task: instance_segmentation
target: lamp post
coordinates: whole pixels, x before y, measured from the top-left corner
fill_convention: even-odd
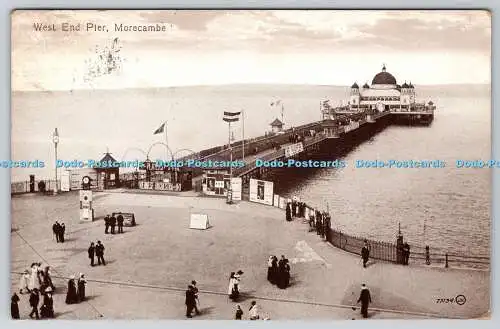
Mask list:
[[[59,140],[59,136],[57,128],[55,128],[55,130],[53,134],[53,141],[55,149],[55,185],[53,193],[55,195],[57,195],[58,191],[57,182],[57,147]]]

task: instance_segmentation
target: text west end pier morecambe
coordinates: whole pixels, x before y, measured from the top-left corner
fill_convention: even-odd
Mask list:
[[[109,25],[105,24],[98,24],[94,22],[67,22],[55,24],[55,23],[34,22],[33,25],[33,29],[38,32],[55,32],[59,31],[66,32],[110,32]],[[162,23],[139,25],[135,25],[119,23],[113,23],[111,31],[114,32],[167,32],[173,26],[168,23]]]

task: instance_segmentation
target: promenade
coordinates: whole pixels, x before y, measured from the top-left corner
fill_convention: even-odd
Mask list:
[[[251,300],[256,300],[264,314],[274,320],[289,319],[360,319],[359,308],[354,312],[351,307],[357,300],[361,283],[367,283],[372,295],[370,319],[447,317],[468,318],[485,316],[489,313],[490,271],[431,268],[411,265],[407,267],[389,263],[370,261],[368,268],[363,269],[359,257],[334,248],[314,233],[299,219],[286,223],[282,209],[247,202],[227,206],[223,199],[139,193],[94,193],[94,204],[97,220],[91,223],[82,223],[78,221],[79,192],[69,192],[54,197],[29,194],[14,196],[12,200],[12,256],[11,267],[13,292],[18,290],[19,274],[36,261],[50,265],[57,289],[54,299],[57,319],[185,319],[184,291],[191,280],[196,280],[199,287],[202,315],[194,319],[232,319],[236,306],[226,296],[230,271],[243,270],[241,304],[246,316]],[[284,255],[291,260],[291,288],[281,290],[267,282],[267,260],[270,254]],[[64,305],[66,278],[81,272],[86,274],[88,302],[75,305]],[[134,212],[138,225],[134,227],[125,227],[122,235],[104,235],[103,216],[114,211]],[[87,251],[90,241],[101,240],[106,248],[105,255],[107,266],[90,267]],[[206,213],[213,227],[205,231],[189,229],[189,213]],[[52,235],[51,226],[57,220],[66,224],[66,242],[58,245]],[[464,305],[436,302],[440,298],[452,298],[463,294],[467,300]],[[28,295],[22,295],[20,304],[21,318],[28,318]]]

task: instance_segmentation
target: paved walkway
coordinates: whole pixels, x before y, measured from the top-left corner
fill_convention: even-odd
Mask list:
[[[55,307],[58,319],[90,319],[102,317],[118,319],[143,318],[184,319],[184,289],[191,280],[197,279],[203,313],[198,319],[232,319],[235,308],[226,295],[229,272],[240,269],[244,271],[242,287],[244,294],[241,302],[243,310],[247,311],[251,300],[256,299],[261,306],[263,313],[273,319],[359,319],[359,311],[351,308],[358,296],[361,283],[366,283],[371,290],[373,299],[371,318],[416,318],[429,317],[433,314],[449,317],[481,317],[489,312],[490,273],[486,271],[430,268],[414,266],[405,267],[381,262],[371,262],[369,268],[363,269],[357,256],[343,252],[322,241],[316,234],[307,232],[307,225],[298,220],[289,223],[284,221],[284,211],[272,207],[246,202],[228,206],[222,199],[124,193],[96,193],[94,198],[97,220],[92,223],[79,223],[78,218],[78,193],[70,192],[56,197],[28,195],[12,197],[12,273],[22,272],[35,260],[52,265],[54,276],[66,277],[83,272],[89,280],[87,291],[90,302],[76,305],[64,305],[65,281],[56,281],[60,292],[55,295]],[[267,259],[270,254],[285,255],[292,261],[292,274],[291,287],[282,291],[266,281]],[[102,218],[105,214],[117,211],[134,212],[139,225],[133,228],[125,228],[124,235],[105,235]],[[90,267],[86,251],[90,241],[102,240],[106,248],[107,266]],[[189,229],[189,213],[203,213],[208,214],[212,227],[205,231]],[[65,244],[58,244],[52,239],[51,225],[56,219],[65,222],[68,234]],[[460,294],[467,297],[465,305],[438,303],[437,298],[453,298]],[[26,294],[20,303],[22,317],[26,318],[29,312]],[[12,274],[13,289],[17,290],[19,274]]]

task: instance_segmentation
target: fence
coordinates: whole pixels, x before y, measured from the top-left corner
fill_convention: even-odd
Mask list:
[[[18,194],[36,192],[42,192],[39,190],[39,186],[38,184],[43,181],[45,184],[45,192],[50,192],[54,191],[55,185],[55,180],[39,180],[34,182],[33,186],[32,184],[31,186],[30,181],[12,182],[11,185],[11,194]],[[60,190],[60,180],[58,180],[57,183],[58,190]]]
[[[490,265],[490,255],[475,255],[460,253],[451,253],[439,248],[410,245],[410,252],[409,263],[414,264],[445,267],[461,267],[483,269],[489,269]],[[369,247],[370,253],[370,258],[389,262],[398,263],[398,251],[400,255],[402,250],[398,250],[398,246],[394,243],[375,240],[357,236],[350,235],[330,227],[325,229],[330,230],[330,234],[325,234],[327,241],[336,247],[343,250],[354,254],[361,255],[361,251],[366,241]],[[285,209],[286,203],[291,201],[291,199],[275,195],[273,205],[278,208]],[[306,208],[304,221],[307,221],[308,214],[313,214],[315,209],[320,209],[317,207],[313,207],[304,203]]]

